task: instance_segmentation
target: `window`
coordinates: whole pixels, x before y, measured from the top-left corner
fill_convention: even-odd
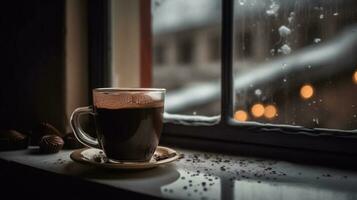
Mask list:
[[[357,47],[357,43],[351,44],[355,37],[355,22],[357,22],[357,12],[351,14],[357,7],[357,3],[349,0],[331,1],[309,1],[288,0],[262,1],[239,3],[235,5],[234,25],[236,35],[241,35],[235,48],[238,56],[235,60],[234,70],[236,71],[234,78],[236,84],[235,119],[242,121],[254,121],[266,123],[296,125],[311,128],[325,128],[349,130],[357,129],[357,110],[356,106],[357,98],[357,87],[352,77],[357,67],[357,58],[346,59],[354,54],[348,49]],[[326,55],[329,48],[339,48],[337,50]],[[241,79],[250,79],[242,84]],[[238,55],[247,55],[249,51],[250,57]]]
[[[357,82],[357,63],[354,55],[357,50],[356,28],[353,24],[356,20],[356,3],[352,0],[329,1],[267,0],[258,0],[254,1],[236,0],[209,1],[205,0],[190,1],[178,0],[152,0],[153,22],[153,44],[164,44],[165,48],[163,55],[167,68],[153,67],[153,86],[168,88],[166,107],[164,134],[167,141],[183,141],[194,144],[203,139],[208,144],[222,142],[241,148],[259,147],[262,153],[269,154],[265,149],[284,149],[314,150],[355,155],[357,151],[355,147],[357,143],[355,109]],[[220,65],[210,62],[210,37],[219,30],[221,55]],[[186,67],[179,66],[186,62]]]
[[[220,120],[212,118],[194,118],[170,119],[165,131],[173,136],[181,136],[198,137],[231,142],[237,142],[241,145],[260,144],[283,147],[344,153],[357,153],[352,144],[356,144],[355,123],[351,126],[342,125],[338,127],[330,121],[323,124],[321,121],[326,114],[325,110],[313,106],[319,99],[308,99],[315,97],[317,90],[340,91],[340,89],[323,85],[336,81],[340,78],[334,75],[345,65],[350,68],[345,72],[349,87],[345,94],[336,95],[350,100],[351,108],[355,92],[351,92],[352,87],[357,89],[351,78],[356,70],[356,60],[350,59],[348,64],[340,61],[337,56],[333,62],[326,54],[325,60],[319,57],[315,51],[325,47],[332,48],[323,43],[329,39],[323,33],[320,39],[315,34],[320,30],[326,30],[326,26],[329,22],[319,23],[321,15],[317,15],[317,20],[304,20],[302,16],[313,17],[305,12],[314,12],[314,3],[307,3],[303,4],[298,1],[262,1],[234,1],[234,8],[233,1],[223,1],[222,38],[222,112]],[[302,60],[315,57],[315,61],[310,63],[313,67],[306,64],[304,69],[298,74],[295,68],[290,68],[294,63],[301,65]],[[326,5],[324,12],[336,17],[336,12],[342,12],[335,7]],[[355,40],[350,37],[355,29],[346,30],[348,35],[342,35],[343,38],[351,42]],[[315,79],[323,76],[327,77],[327,83],[315,83]],[[304,27],[302,23],[306,21],[315,27],[317,23],[319,28],[312,28]],[[309,74],[307,70],[311,68],[317,69],[320,65],[320,75],[316,70]],[[322,102],[334,100],[334,96],[327,96]],[[337,5],[347,4],[351,6],[351,1],[342,1]],[[186,129],[177,124],[186,124],[192,125]],[[274,70],[270,71],[260,66],[271,66]],[[306,49],[310,56],[299,57],[303,54]],[[335,34],[329,34],[330,40],[335,40]],[[315,117],[310,113],[319,113],[321,117]],[[324,64],[333,70],[324,70]],[[353,116],[348,118],[342,119],[351,122]],[[298,28],[304,29],[302,33],[298,34]],[[355,47],[348,46],[347,48],[356,51]],[[233,35],[239,35],[234,42]],[[275,75],[273,71],[279,73],[281,77]],[[343,144],[343,148],[339,148],[337,144]],[[314,37],[310,43],[306,41]],[[235,49],[232,48],[235,41],[236,43]],[[233,59],[232,55],[239,55]],[[348,139],[341,139],[341,137],[348,137]],[[338,112],[329,115],[335,116]],[[289,8],[296,9],[291,12]],[[286,86],[288,81],[290,86]],[[306,107],[301,107],[302,103]],[[319,122],[321,126],[316,126]],[[307,109],[311,109],[308,113]]]

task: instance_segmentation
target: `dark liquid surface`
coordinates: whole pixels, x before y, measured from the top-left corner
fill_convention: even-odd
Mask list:
[[[162,129],[163,111],[163,107],[154,107],[150,108],[134,108],[110,109],[96,108],[96,114],[95,118],[98,138],[101,145],[108,158],[123,161],[148,161],[153,154],[158,144]]]

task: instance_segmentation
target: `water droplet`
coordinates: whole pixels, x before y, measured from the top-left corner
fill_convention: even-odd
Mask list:
[[[242,5],[244,5],[246,1],[247,0],[239,0],[239,4]]]
[[[315,38],[314,41],[315,45],[316,44],[321,42],[321,38]]]
[[[294,12],[290,12],[290,14],[288,18],[289,25],[290,24],[292,24],[294,22],[295,14]]]
[[[319,119],[317,118],[313,118],[312,121],[318,125],[319,123]]]
[[[278,32],[279,30],[279,35],[282,37],[286,37],[291,34],[291,30],[287,27],[283,25],[279,27]]]
[[[282,65],[282,70],[285,70],[287,65],[288,64],[284,63]]]
[[[256,89],[255,91],[255,95],[258,96],[259,96],[263,93],[262,92],[260,89]]]
[[[279,15],[278,14],[278,11],[280,7],[280,5],[274,1],[273,0],[271,5],[270,5],[268,10],[266,10],[266,14],[270,16],[274,15],[275,16]]]
[[[319,18],[322,19],[324,19],[324,15],[322,14],[320,14]]]
[[[270,52],[273,57],[275,54],[275,49],[271,49]]]
[[[287,44],[284,44],[280,49],[282,53],[286,55],[291,53],[292,49],[291,51],[290,45],[289,47]]]

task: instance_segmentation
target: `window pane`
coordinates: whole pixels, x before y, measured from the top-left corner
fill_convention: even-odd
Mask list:
[[[235,40],[234,55],[234,75],[236,96],[235,105],[235,119],[241,121],[254,121],[266,123],[298,125],[313,128],[317,127],[348,130],[357,128],[357,30],[356,26],[357,18],[357,1],[351,0],[235,0],[235,7],[234,21],[235,27],[234,36]]]
[[[221,2],[216,0],[196,0],[192,1],[182,0],[153,0],[153,48],[154,53],[153,82],[153,86],[166,88],[167,92],[165,108],[167,112],[176,114],[205,115],[218,115],[220,112],[220,44]]]

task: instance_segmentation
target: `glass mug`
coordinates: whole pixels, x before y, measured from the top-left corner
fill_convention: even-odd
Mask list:
[[[153,155],[159,142],[163,125],[163,115],[164,107],[165,89],[143,88],[133,89],[135,88],[98,88],[92,90],[93,98],[93,107],[81,107],[74,110],[71,116],[70,124],[76,138],[83,144],[87,146],[102,149],[110,161],[115,162],[123,161],[142,162],[149,161]],[[97,139],[92,137],[83,131],[80,122],[80,116],[84,114],[94,115]]]

